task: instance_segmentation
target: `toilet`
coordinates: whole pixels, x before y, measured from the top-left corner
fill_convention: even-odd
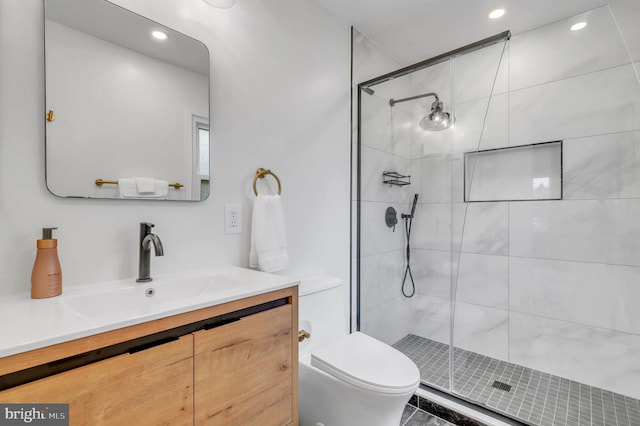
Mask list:
[[[339,278],[328,276],[315,276],[301,280],[299,287],[299,327],[302,338],[306,332],[310,335],[299,343],[299,377],[300,425],[305,426],[350,426],[354,425],[383,426],[398,426],[405,406],[420,384],[420,374],[416,365],[405,355],[388,345],[360,332],[349,334],[346,330],[345,309],[342,282]]]

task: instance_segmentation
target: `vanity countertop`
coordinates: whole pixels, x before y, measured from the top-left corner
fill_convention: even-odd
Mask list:
[[[64,288],[61,296],[44,299],[31,299],[28,293],[0,299],[0,323],[3,327],[0,342],[0,358],[92,335],[245,298],[297,285],[298,281],[289,277],[270,274],[233,266],[223,266],[199,270],[161,275],[155,275],[153,281],[146,283],[136,283],[135,278]]]

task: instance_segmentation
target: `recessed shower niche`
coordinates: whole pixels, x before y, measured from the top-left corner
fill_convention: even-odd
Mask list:
[[[464,200],[468,202],[497,201],[552,200],[562,200],[562,140],[544,143],[468,152],[464,153]]]

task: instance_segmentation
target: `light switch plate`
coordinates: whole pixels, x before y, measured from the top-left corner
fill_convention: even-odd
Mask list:
[[[225,205],[225,234],[235,234],[241,232],[241,206],[235,204],[231,205]]]

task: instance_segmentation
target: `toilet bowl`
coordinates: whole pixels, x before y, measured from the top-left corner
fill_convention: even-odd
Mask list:
[[[299,291],[299,326],[311,336],[301,342],[299,348],[299,375],[300,425],[305,426],[341,426],[364,425],[395,426],[399,425],[404,407],[419,386],[420,374],[416,365],[406,356],[392,347],[361,332],[347,333],[344,310],[342,282],[338,278],[327,276],[318,276],[301,280]]]

